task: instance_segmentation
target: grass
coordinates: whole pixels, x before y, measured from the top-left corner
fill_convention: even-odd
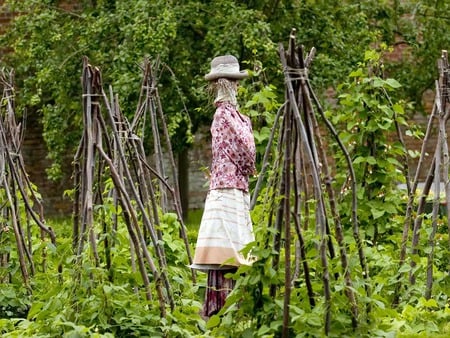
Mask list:
[[[191,243],[195,243],[198,231],[202,216],[203,212],[203,209],[190,209],[188,212],[188,217],[186,223],[185,221],[188,234],[188,238]]]

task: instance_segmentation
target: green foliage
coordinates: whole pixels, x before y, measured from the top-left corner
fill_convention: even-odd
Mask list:
[[[207,327],[212,330],[213,336],[224,337],[248,336],[259,337],[269,336],[280,331],[280,321],[282,317],[282,302],[280,306],[279,299],[271,299],[268,294],[268,289],[270,285],[275,285],[280,288],[283,284],[283,277],[282,273],[277,273],[272,266],[272,262],[273,258],[276,254],[269,244],[270,238],[274,233],[274,229],[267,226],[267,213],[264,213],[261,207],[257,207],[253,214],[254,223],[259,225],[254,228],[257,241],[256,246],[253,242],[248,246],[252,249],[251,253],[259,259],[250,267],[241,267],[233,277],[237,280],[237,285],[231,295],[227,298],[226,307],[222,312],[222,316],[213,317],[207,322]]]
[[[397,262],[403,224],[404,195],[396,187],[405,177],[402,160],[410,152],[391,138],[398,123],[412,135],[421,134],[405,123],[410,107],[402,98],[418,96],[423,87],[430,87],[436,56],[449,36],[435,33],[449,26],[438,14],[449,6],[443,2],[423,1],[417,6],[417,15],[409,22],[404,16],[412,2],[367,1],[249,1],[242,3],[231,1],[85,1],[81,11],[68,12],[55,7],[55,1],[7,0],[10,9],[21,13],[1,41],[15,52],[6,59],[16,69],[21,104],[33,114],[40,114],[50,157],[57,165],[65,152],[73,150],[80,138],[81,115],[79,78],[82,55],[86,55],[103,70],[104,82],[114,87],[128,116],[133,114],[140,82],[139,63],[144,56],[160,57],[163,65],[160,80],[161,94],[171,134],[180,134],[174,146],[178,148],[189,142],[190,131],[210,121],[212,106],[206,104],[204,75],[213,56],[223,53],[235,53],[254,76],[243,83],[239,92],[244,112],[253,118],[259,158],[265,149],[276,112],[280,106],[283,87],[275,42],[285,41],[291,27],[298,27],[297,35],[307,48],[315,46],[318,52],[312,66],[313,82],[319,90],[340,83],[338,105],[327,113],[350,152],[358,181],[358,213],[370,275],[369,279],[364,278],[358,261],[356,244],[351,234],[350,194],[344,189],[348,171],[340,151],[332,144],[337,175],[334,184],[341,197],[339,211],[342,216],[353,283],[359,306],[358,329],[351,329],[351,315],[338,256],[330,261],[332,294],[330,337],[442,337],[450,335],[449,316],[448,237],[445,218],[441,219],[437,237],[439,245],[435,251],[433,297],[424,300],[426,255],[429,251],[426,240],[431,220],[426,215],[418,254],[411,257],[416,266],[404,264],[399,272]],[[73,255],[69,221],[52,224],[59,240],[56,247],[44,241],[33,246],[33,256],[36,262],[46,261],[45,270],[40,263],[31,283],[32,294],[23,288],[15,245],[8,218],[2,216],[0,234],[0,255],[8,255],[9,261],[0,267],[0,333],[5,337],[105,337],[156,336],[274,337],[280,335],[283,317],[284,271],[272,268],[276,254],[271,247],[275,230],[269,226],[269,206],[261,202],[252,212],[257,241],[247,248],[258,259],[252,267],[242,267],[232,277],[238,282],[223,311],[205,323],[199,316],[206,275],[198,274],[196,286],[191,281],[184,244],[179,238],[180,225],[173,214],[160,215],[164,246],[167,256],[169,277],[175,297],[175,307],[161,319],[156,298],[146,301],[140,274],[130,267],[132,258],[125,224],[120,223],[116,233],[98,236],[100,263],[97,267],[88,247],[80,258]],[[307,230],[304,235],[316,306],[310,305],[302,270],[293,283],[289,320],[292,337],[323,336],[324,312],[322,270],[317,248],[318,239],[313,230]],[[396,30],[412,45],[413,59],[392,68],[382,62],[378,50],[368,50],[374,42],[392,44]],[[118,213],[105,198],[105,204],[96,208],[95,228],[99,230]],[[391,306],[395,288],[400,281],[404,286],[398,307]],[[105,242],[114,238],[111,267],[107,268]],[[189,240],[193,243],[196,236],[196,219],[189,224]],[[414,286],[405,280],[407,271],[417,276]],[[61,171],[56,164],[50,172],[56,177]],[[372,290],[370,297],[365,293],[368,285]],[[420,67],[411,67],[411,62],[419,62]],[[303,216],[313,222],[313,214]]]
[[[5,35],[0,36],[1,45],[9,46],[13,53],[6,55],[4,61],[15,69],[20,107],[26,107],[29,113],[38,114],[44,128],[44,137],[49,149],[49,157],[55,165],[48,170],[51,177],[60,177],[64,154],[73,153],[81,135],[81,90],[79,82],[83,55],[88,56],[92,63],[102,68],[103,82],[119,94],[122,111],[129,117],[134,113],[139,92],[140,74],[138,65],[146,55],[153,59],[159,58],[163,65],[159,79],[162,104],[174,135],[173,145],[177,152],[190,143],[186,138],[191,128],[194,133],[202,124],[209,124],[213,107],[207,103],[204,88],[206,84],[203,75],[208,72],[210,59],[219,54],[232,53],[239,57],[245,67],[254,72],[256,83],[260,79],[282,89],[282,82],[276,44],[286,39],[292,26],[298,29],[298,36],[307,49],[315,46],[318,52],[313,64],[315,85],[322,90],[345,77],[367,47],[381,37],[388,41],[394,13],[387,2],[372,1],[363,3],[352,1],[300,1],[286,2],[252,1],[241,3],[234,1],[130,1],[82,1],[70,11],[61,9],[55,1],[7,0],[4,4],[9,11],[21,13],[11,24]]]
[[[341,140],[347,145],[353,164],[358,184],[358,198],[360,205],[358,212],[362,228],[369,239],[375,242],[379,233],[383,234],[391,230],[393,217],[402,209],[404,201],[399,197],[396,185],[405,181],[406,173],[403,167],[407,155],[407,151],[402,143],[395,138],[397,126],[408,128],[406,121],[406,106],[404,102],[398,101],[394,102],[390,95],[401,86],[396,80],[391,78],[385,79],[379,76],[380,70],[380,54],[373,50],[366,52],[365,59],[356,70],[352,71],[349,76],[349,81],[339,86],[339,112],[331,117],[332,122],[339,127]],[[336,187],[342,187],[348,178],[344,158],[338,153],[336,157]],[[341,207],[344,217],[351,217],[351,202],[349,198],[348,204],[343,203]]]
[[[231,1],[206,3],[195,1],[176,2],[158,1],[125,1],[84,3],[72,11],[62,10],[52,2],[7,0],[6,5],[10,11],[23,13],[15,18],[6,34],[0,37],[3,45],[9,45],[14,53],[6,55],[6,60],[16,71],[20,107],[39,115],[44,128],[44,137],[49,149],[49,157],[55,165],[49,171],[50,176],[55,178],[61,175],[62,154],[73,152],[80,138],[82,122],[80,78],[83,54],[87,56],[93,64],[101,66],[104,85],[111,85],[119,95],[121,107],[127,116],[131,117],[136,108],[141,80],[139,63],[147,56],[154,60],[158,58],[163,64],[159,74],[160,90],[164,111],[167,115],[175,149],[179,151],[190,144],[190,130],[196,131],[199,126],[210,121],[212,106],[206,105],[204,74],[209,71],[209,61],[219,53],[231,53],[256,62],[261,55],[276,57],[274,45],[269,38],[270,29],[261,13]],[[240,34],[230,35],[228,31],[236,31]],[[201,106],[208,107],[204,110],[194,110]],[[249,58],[242,51],[250,51]]]
[[[130,267],[130,257],[129,241],[125,226],[121,223],[115,237],[115,245],[111,250],[113,276],[105,265],[95,266],[89,249],[85,250],[80,264],[72,252],[72,242],[70,236],[62,235],[70,232],[70,222],[59,222],[54,225],[58,238],[57,246],[46,251],[47,270],[36,273],[32,281],[33,295],[29,296],[18,288],[19,283],[2,285],[0,296],[2,300],[0,331],[4,337],[26,336],[41,337],[85,337],[176,336],[183,337],[197,334],[203,323],[198,313],[201,306],[198,296],[198,286],[193,287],[189,270],[184,264],[186,260],[186,252],[183,241],[179,237],[179,224],[173,214],[165,214],[161,219],[161,227],[164,231],[164,240],[167,252],[168,269],[176,302],[176,309],[165,318],[160,318],[159,307],[156,296],[150,301],[146,300],[141,287],[142,283],[140,275]],[[41,260],[45,251],[35,250],[35,261]],[[102,239],[99,243],[99,255],[103,258]],[[14,276],[21,273],[16,271],[10,271]],[[12,255],[12,262],[16,260]]]
[[[408,105],[401,101],[393,99],[401,86],[399,82],[392,78],[379,77],[380,53],[372,50],[365,53],[365,59],[349,76],[348,81],[339,86],[339,103],[329,116],[340,132],[340,137],[349,148],[358,183],[358,214],[370,278],[364,278],[351,228],[351,205],[348,192],[344,189],[348,171],[345,166],[345,161],[337,149],[333,155],[336,172],[336,188],[341,194],[339,205],[345,232],[345,239],[353,285],[359,308],[358,327],[352,330],[352,320],[348,299],[344,292],[346,285],[343,279],[339,257],[329,260],[330,274],[335,277],[330,279],[332,294],[331,311],[332,321],[329,336],[334,337],[367,337],[428,336],[448,334],[448,293],[449,281],[445,265],[441,259],[449,253],[445,245],[437,250],[435,264],[433,299],[429,301],[424,300],[427,241],[427,234],[423,234],[419,247],[425,249],[417,255],[415,268],[407,264],[398,272],[398,255],[404,220],[405,193],[397,188],[397,184],[405,180],[403,161],[407,153],[401,143],[391,140],[399,124],[405,129],[411,128],[405,123]],[[272,250],[275,231],[269,224],[271,206],[260,197],[260,204],[253,210],[252,215],[255,226],[256,242],[247,248],[258,259],[251,267],[242,267],[233,276],[238,284],[228,299],[225,308],[206,323],[214,337],[272,337],[281,335],[283,316],[284,278],[284,246],[279,254]],[[291,316],[289,320],[291,337],[323,336],[325,305],[322,280],[322,269],[317,246],[319,239],[313,230],[304,230],[305,249],[316,305],[311,306],[307,292],[304,271],[294,280],[289,306]],[[393,297],[398,282],[405,286],[398,307],[392,307]],[[261,91],[249,101],[249,107],[262,102],[272,102]],[[412,286],[403,274],[413,269],[417,279]],[[447,239],[446,230],[443,225],[438,236],[444,243]],[[430,231],[430,220],[426,218],[423,232]],[[308,217],[314,223],[314,214],[312,210],[310,215],[301,215],[305,222]],[[276,257],[280,257],[279,268],[275,269],[273,265]],[[367,296],[367,287],[373,291]],[[271,193],[263,192],[260,196]]]
[[[26,316],[31,303],[28,291],[24,288],[18,283],[12,284],[4,284],[0,290],[0,304],[2,304],[0,308],[0,318],[14,318]]]
[[[362,276],[354,244],[350,234],[347,234],[348,249],[354,289],[358,298],[360,315],[357,329],[352,329],[351,316],[348,305],[348,299],[343,292],[346,287],[342,277],[331,279],[332,287],[332,324],[329,337],[444,337],[449,334],[450,328],[447,323],[450,313],[448,302],[449,279],[443,267],[436,272],[435,295],[431,300],[424,300],[425,278],[422,272],[415,286],[409,285],[403,294],[401,304],[395,308],[391,306],[393,292],[398,281],[397,268],[398,243],[400,243],[402,224],[398,219],[392,223],[391,235],[383,238],[377,246],[369,246],[364,249],[369,262],[370,280],[365,280]],[[275,272],[272,266],[276,253],[272,250],[271,240],[275,230],[268,226],[268,212],[259,204],[252,213],[257,240],[256,244],[251,244],[248,249],[258,258],[251,268],[242,266],[233,276],[238,284],[227,300],[226,306],[218,315],[211,317],[206,326],[214,337],[280,337],[283,317],[284,269]],[[316,304],[313,308],[309,303],[303,272],[293,282],[293,289],[290,301],[290,336],[301,337],[324,337],[324,303],[321,279],[321,266],[314,244],[319,241],[313,231],[305,231],[304,236],[307,247],[307,260],[309,264]],[[340,273],[339,258],[329,261],[332,273]],[[369,282],[373,290],[371,297],[366,296],[365,286]],[[427,261],[423,259],[417,263],[423,273]],[[269,295],[271,286],[276,286],[277,294],[274,298]],[[370,306],[370,312],[366,314],[366,306]],[[284,266],[284,262],[280,262],[280,266]],[[408,285],[407,281],[401,281]]]
[[[71,222],[55,222],[52,226],[57,233],[58,241],[56,247],[44,242],[34,245],[34,259],[40,262],[45,255],[46,270],[39,270],[32,279],[32,296],[20,287],[20,273],[17,268],[8,270],[13,282],[2,286],[0,294],[2,301],[0,331],[4,337],[30,336],[37,337],[120,337],[141,336],[164,337],[273,337],[280,336],[283,318],[284,268],[274,269],[273,263],[277,254],[273,249],[272,242],[275,231],[269,224],[270,215],[267,211],[268,206],[261,201],[252,212],[256,241],[245,249],[258,258],[252,267],[242,267],[231,277],[236,279],[236,286],[222,311],[205,322],[199,317],[206,274],[197,274],[197,283],[193,286],[189,269],[185,266],[186,254],[184,244],[179,237],[180,225],[174,213],[161,214],[159,227],[162,231],[168,267],[167,271],[175,298],[174,310],[167,309],[167,317],[161,318],[156,297],[149,301],[145,298],[140,274],[130,267],[131,258],[129,240],[125,226],[120,221],[114,237],[114,246],[111,250],[112,259],[110,270],[106,265],[104,243],[109,234],[98,237],[99,266],[95,265],[90,248],[86,248],[80,261],[73,253],[70,232]],[[388,229],[380,236],[376,245],[365,246],[371,277],[369,281],[363,278],[350,231],[345,234],[350,255],[349,268],[352,273],[353,285],[359,302],[360,314],[358,329],[352,330],[348,299],[343,292],[346,286],[341,276],[331,279],[332,299],[332,323],[329,337],[376,337],[445,336],[450,333],[448,300],[449,280],[446,270],[447,249],[436,250],[435,283],[432,299],[423,299],[426,244],[426,236],[422,236],[421,249],[416,258],[417,283],[403,290],[398,308],[391,307],[392,297],[398,278],[396,262],[403,220],[398,211],[386,225]],[[306,248],[306,259],[309,265],[316,306],[311,306],[307,292],[303,272],[295,277],[290,302],[290,334],[297,337],[323,336],[324,314],[324,300],[322,287],[322,269],[316,244],[320,241],[314,229],[303,232]],[[111,201],[105,198],[104,205],[95,208],[95,228],[99,230],[120,211],[110,206]],[[3,237],[2,248],[7,248],[11,254],[11,267],[18,265],[10,237]],[[200,214],[189,220],[190,241],[194,240]],[[341,273],[339,257],[329,261],[331,274]],[[439,228],[438,238],[445,244],[448,240],[443,222]],[[371,210],[372,203],[364,204],[361,199],[361,210]],[[365,288],[369,283],[373,291],[370,297],[366,296]],[[426,217],[422,231],[426,232],[431,220]],[[255,102],[266,102],[263,94],[255,97]],[[400,195],[395,199],[392,192],[390,203],[399,203]],[[381,87],[397,83],[387,79]],[[402,272],[407,272],[411,267],[405,264]],[[272,288],[276,290],[275,297],[270,296]],[[365,313],[366,305],[370,305],[370,313]],[[279,267],[284,266],[283,258]],[[378,81],[365,81],[372,84]]]
[[[348,299],[343,292],[346,287],[342,277],[331,279],[333,295],[332,300],[332,325],[329,337],[405,337],[416,336],[430,337],[434,336],[443,337],[450,332],[447,322],[450,313],[446,291],[450,282],[444,268],[439,270],[436,282],[436,296],[428,301],[423,298],[424,286],[424,275],[422,274],[415,287],[410,286],[403,296],[400,306],[396,308],[391,307],[393,293],[397,282],[397,265],[396,261],[402,226],[401,222],[394,222],[391,236],[375,247],[366,247],[365,252],[369,261],[371,277],[370,281],[365,280],[361,273],[355,247],[349,233],[347,239],[350,256],[349,268],[352,272],[353,286],[359,302],[360,315],[358,327],[353,331],[348,304]],[[277,271],[272,266],[276,254],[272,248],[272,239],[275,230],[267,225],[269,216],[264,206],[260,204],[251,212],[255,226],[256,242],[247,247],[258,258],[252,267],[241,267],[232,277],[236,279],[237,286],[227,300],[225,308],[217,315],[210,318],[206,326],[214,337],[278,337],[281,333],[283,314],[284,280],[284,268]],[[293,282],[293,289],[290,301],[290,322],[291,336],[300,337],[324,337],[324,303],[321,279],[321,265],[315,245],[319,240],[312,230],[304,232],[307,254],[316,304],[313,308],[309,302],[303,271]],[[333,273],[340,273],[339,258],[329,261]],[[369,282],[373,289],[372,296],[368,298],[365,291],[365,284]],[[270,290],[274,285],[277,291],[276,297],[270,296]],[[427,262],[423,261],[419,264],[422,272]],[[370,305],[370,312],[365,314],[365,305]],[[280,267],[284,266],[284,262],[280,262]]]
[[[56,178],[59,173],[59,167],[64,159],[61,155],[68,151],[72,153],[80,138],[82,122],[81,105],[81,88],[79,82],[82,65],[82,56],[86,55],[96,65],[102,65],[105,85],[111,84],[115,91],[119,92],[123,111],[129,116],[135,109],[141,78],[138,64],[146,55],[166,57],[169,51],[170,41],[176,36],[176,25],[171,8],[166,1],[134,1],[132,7],[127,1],[117,1],[113,7],[107,2],[100,2],[95,6],[85,4],[82,12],[66,12],[48,2],[11,0],[6,2],[11,11],[23,13],[15,18],[8,33],[2,37],[2,42],[11,47],[14,53],[7,55],[9,64],[14,65],[20,94],[20,105],[35,114],[40,114],[44,130],[44,138],[49,148],[49,158],[55,162],[56,167],[51,170]]]
[[[260,82],[254,82],[251,87],[240,87],[239,93],[242,98],[241,102],[245,102],[245,106],[239,109],[252,119],[253,133],[255,141],[257,154],[257,163],[262,163],[263,156],[269,141],[277,112],[281,105],[278,101],[277,88],[272,85],[265,85]]]
[[[393,7],[390,1],[294,1],[290,2],[252,1],[241,3],[234,1],[132,1],[82,1],[70,11],[60,9],[55,1],[7,0],[5,4],[7,10],[20,13],[0,40],[14,52],[5,56],[3,61],[15,69],[19,99],[19,108],[26,108],[29,114],[38,114],[44,128],[44,137],[49,149],[48,156],[54,165],[48,171],[50,177],[56,178],[62,175],[62,163],[74,150],[80,138],[82,122],[79,78],[81,73],[81,57],[85,55],[102,68],[104,84],[111,85],[119,96],[122,110],[130,117],[135,110],[141,77],[138,65],[145,56],[161,59],[160,92],[164,110],[168,117],[174,149],[180,151],[192,142],[188,136],[202,125],[210,123],[213,107],[207,103],[203,76],[209,69],[209,61],[218,54],[229,53],[237,55],[244,65],[252,71],[256,82],[261,79],[277,88],[283,87],[276,47],[277,42],[286,40],[292,27],[297,28],[297,35],[307,51],[313,46],[318,50],[312,66],[312,80],[319,93],[343,80],[369,47],[383,42],[392,45],[396,34],[410,47],[408,57],[390,67],[391,62],[385,62],[388,73],[404,85],[398,90],[418,102],[425,88],[432,88],[436,73],[435,61],[449,42],[446,34],[436,34],[448,27],[448,21],[438,14],[446,11],[448,4],[423,1],[418,5],[412,1],[395,1]]]
[[[424,92],[429,89],[434,90],[434,82],[438,75],[438,69],[435,62],[440,58],[442,50],[448,50],[450,43],[449,35],[438,33],[444,31],[448,31],[450,22],[448,17],[442,13],[447,13],[450,9],[450,3],[447,1],[440,1],[426,0],[421,2],[413,1],[396,1],[396,14],[395,29],[398,45],[404,47],[404,56],[399,60],[395,60],[390,62],[386,62],[386,71],[394,76],[405,85],[402,91],[404,95],[415,102],[418,109],[424,109],[422,99]]]

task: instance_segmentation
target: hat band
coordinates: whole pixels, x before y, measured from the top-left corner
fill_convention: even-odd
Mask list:
[[[230,63],[226,64],[220,64],[213,66],[215,67],[211,69],[211,74],[220,73],[239,73],[239,64],[237,63]]]

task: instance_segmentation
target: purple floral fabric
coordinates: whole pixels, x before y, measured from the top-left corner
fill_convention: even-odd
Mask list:
[[[255,172],[255,146],[252,129],[251,122],[249,118],[238,111],[235,106],[228,102],[217,102],[217,107],[211,127],[212,141],[212,159],[210,189],[235,188],[248,192],[248,176]]]

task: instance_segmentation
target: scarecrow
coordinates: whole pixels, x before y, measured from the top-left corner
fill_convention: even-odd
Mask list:
[[[243,255],[241,251],[245,246],[254,240],[253,228],[250,216],[250,200],[248,182],[249,175],[255,174],[255,146],[250,119],[238,111],[237,95],[238,81],[247,77],[249,72],[240,70],[238,60],[232,55],[217,56],[212,60],[210,72],[204,76],[209,83],[209,88],[215,97],[214,104],[216,108],[211,127],[212,143],[212,159],[210,175],[210,185],[199,230],[193,263],[191,267],[207,273],[207,285],[202,312],[202,316],[206,319],[219,312],[223,306],[228,295],[234,287],[235,281],[225,277],[226,274],[235,272],[238,266],[251,264],[251,258]]]

